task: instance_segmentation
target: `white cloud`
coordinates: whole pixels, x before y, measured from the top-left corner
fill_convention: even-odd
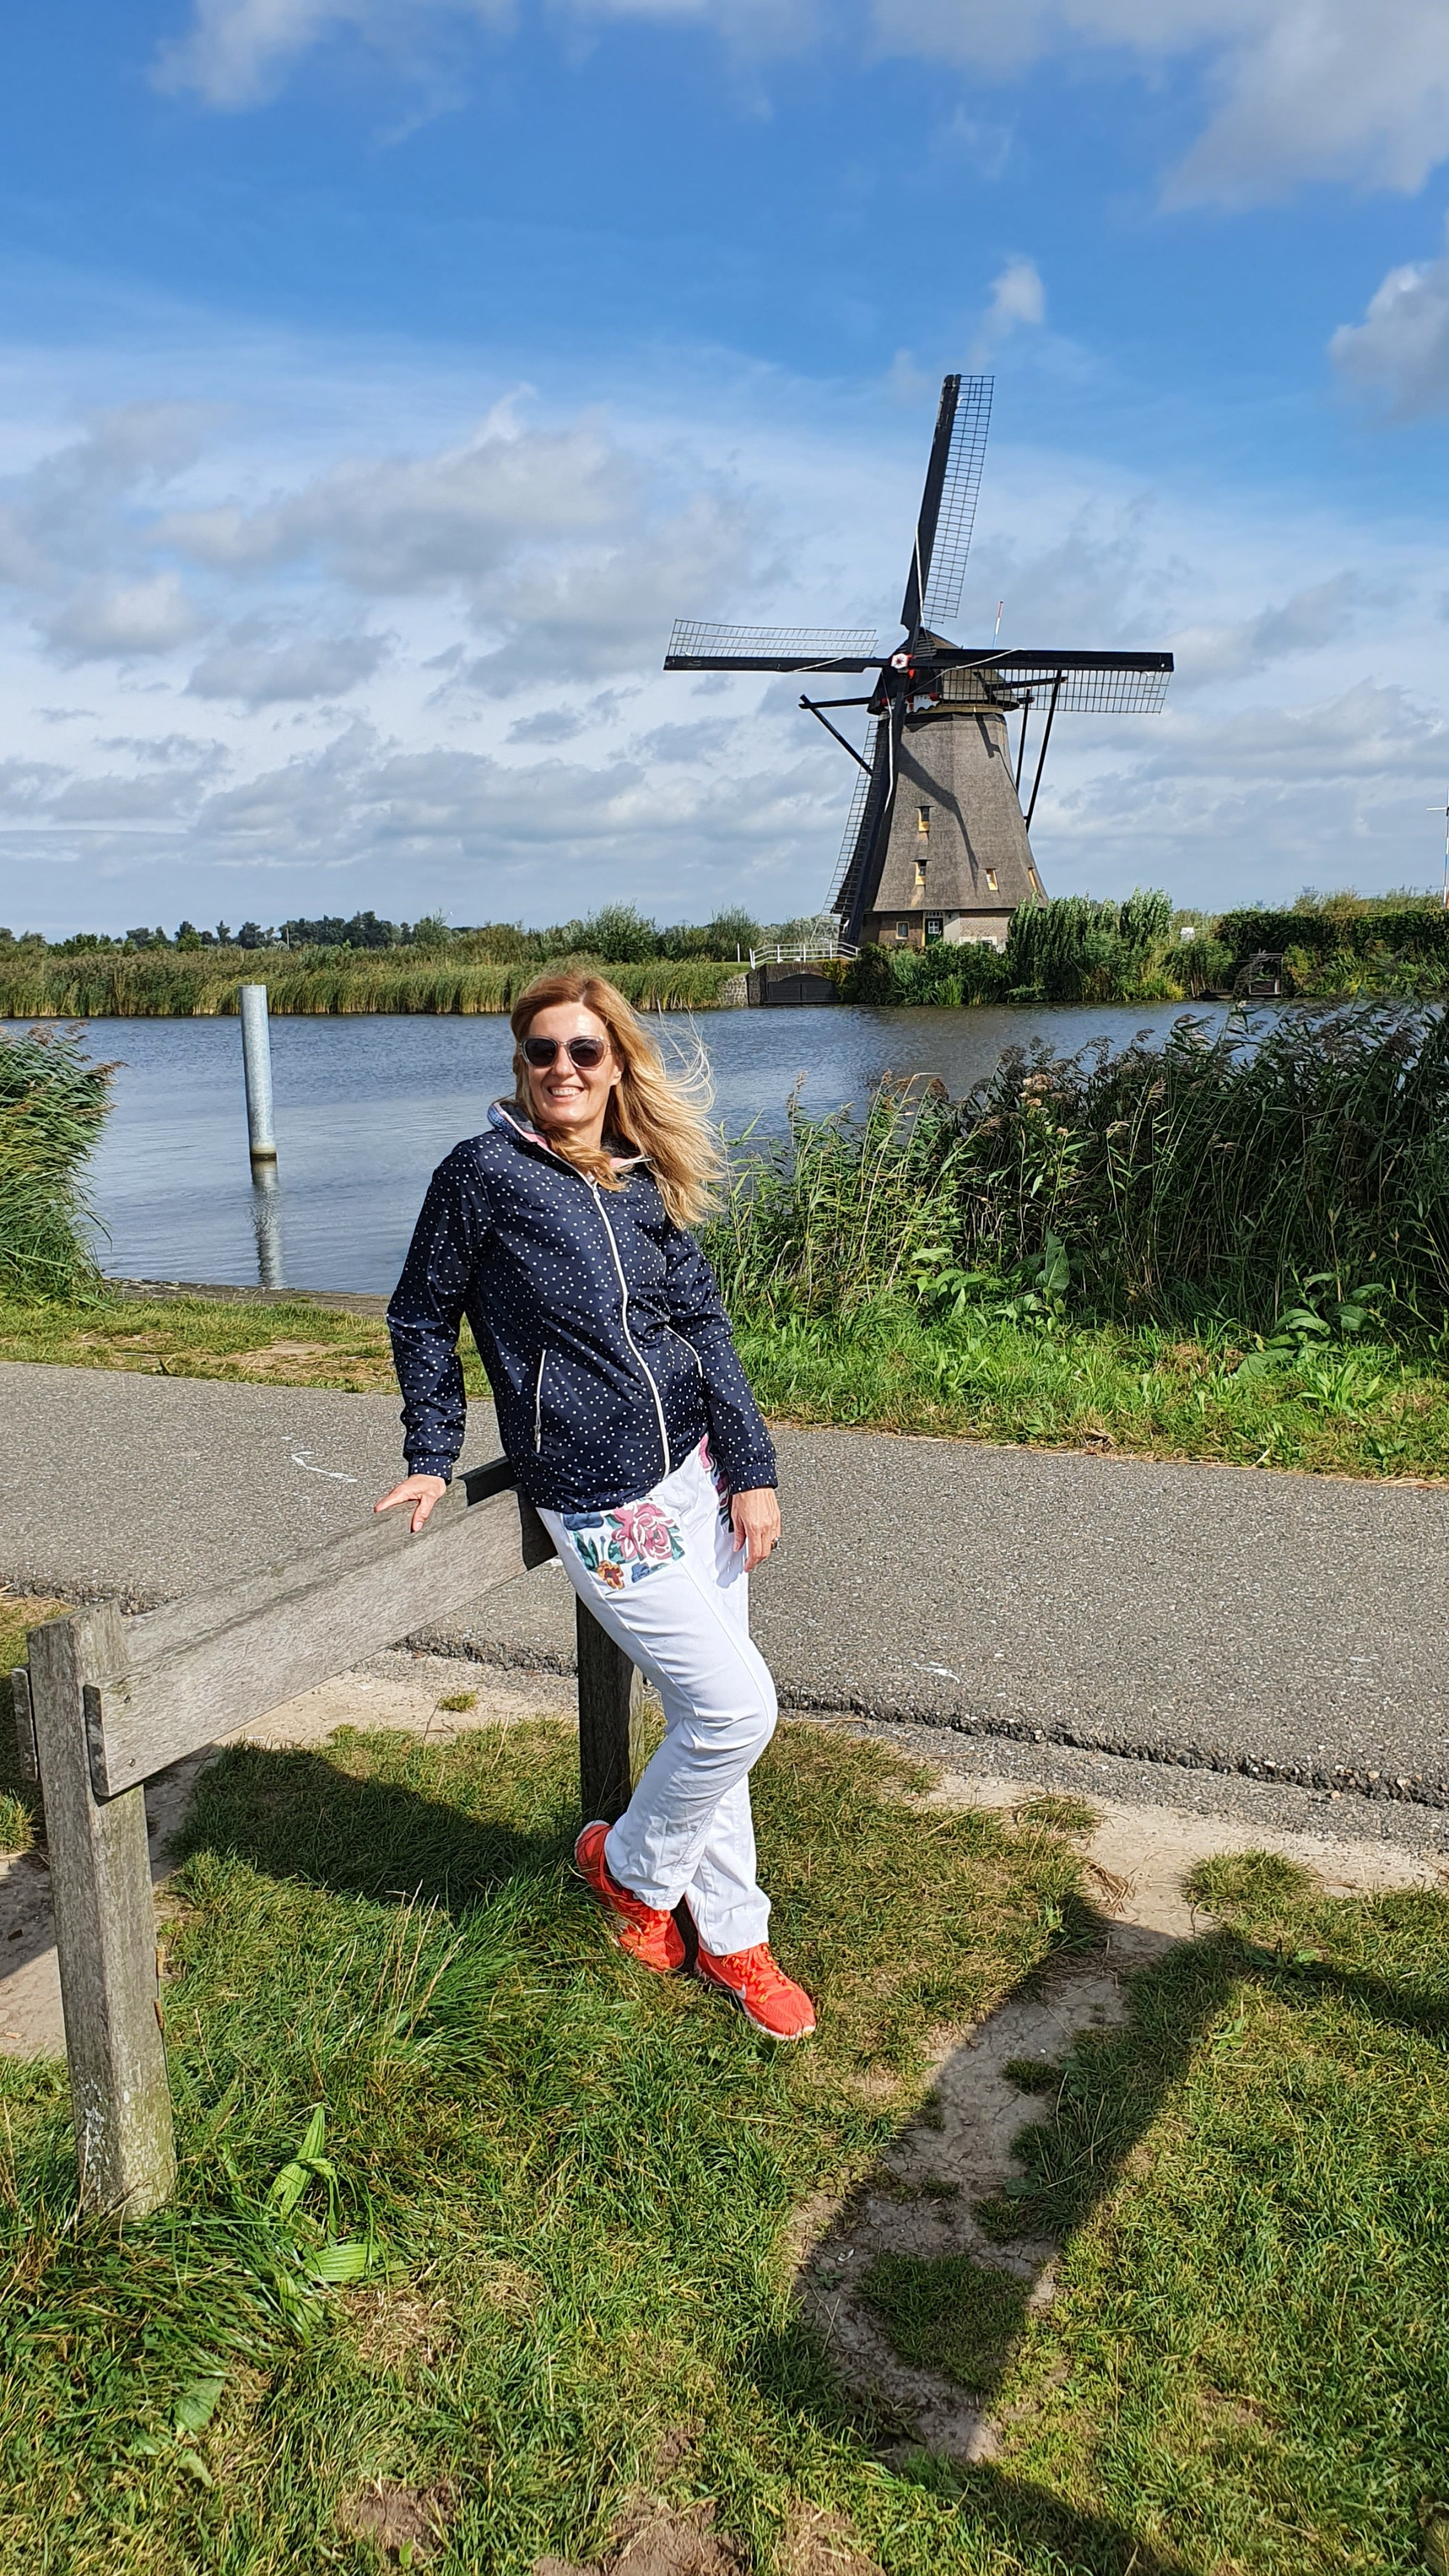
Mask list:
[[[146,404],[61,434],[49,391],[29,418],[10,376],[4,450],[37,460],[0,490],[25,577],[0,598],[0,857],[21,889],[0,902],[51,929],[337,909],[552,919],[585,909],[604,880],[665,918],[704,917],[737,895],[770,918],[814,906],[830,885],[850,790],[850,763],[795,707],[798,683],[664,675],[659,663],[675,612],[787,622],[892,620],[935,388],[813,389],[741,368],[704,415],[692,371],[596,418],[520,403],[463,433],[474,377],[422,353],[258,351],[249,341],[208,414]],[[1352,879],[1368,886],[1427,878],[1436,862],[1430,802],[1449,747],[1440,709],[1449,701],[1449,529],[1438,514],[1404,532],[1390,496],[1290,506],[1279,492],[1127,478],[1090,456],[996,441],[988,463],[960,633],[983,638],[1004,592],[1004,640],[1039,647],[1175,646],[1181,667],[1163,719],[1059,717],[1033,836],[1051,890],[1126,891],[1138,877],[1207,903]],[[85,702],[58,724],[53,655],[85,646]],[[165,639],[187,617],[206,621],[200,649]],[[368,603],[388,600],[384,639]]]
[[[1340,326],[1330,342],[1331,357],[1347,379],[1385,398],[1395,416],[1403,418],[1449,408],[1449,225],[1446,221],[1446,251],[1437,260],[1392,269],[1371,298],[1362,324]]]
[[[164,654],[194,636],[202,621],[176,573],[168,571],[131,583],[86,584],[40,622],[51,643],[67,660]]]
[[[1093,54],[1147,70],[1176,61],[1200,64],[1209,107],[1205,125],[1168,181],[1175,200],[1249,204],[1282,197],[1306,182],[1329,180],[1415,191],[1449,150],[1449,17],[1439,0],[1377,0],[1370,11],[1358,0],[1023,0],[1010,11],[984,5],[983,0],[873,0],[878,41],[885,50],[951,60],[1002,79],[1019,74],[1042,57]]]
[[[499,406],[471,439],[432,455],[348,461],[253,510],[234,504],[168,515],[156,528],[159,541],[222,571],[264,570],[311,559],[356,589],[380,594],[417,595],[486,587],[523,547],[605,532],[637,512],[640,504],[639,464],[610,441],[601,424],[587,422],[562,431],[520,430],[510,406]]]
[[[1382,591],[1373,592],[1353,574],[1341,573],[1310,586],[1244,620],[1216,625],[1197,625],[1179,630],[1171,640],[1177,663],[1176,694],[1255,673],[1284,658],[1317,651],[1346,637],[1366,603],[1382,604]]]
[[[261,619],[241,621],[203,656],[186,683],[189,695],[233,702],[246,708],[340,697],[373,676],[389,653],[388,639],[368,633],[289,636]]]
[[[1008,260],[993,282],[990,302],[982,327],[986,338],[994,344],[1018,326],[1040,326],[1045,320],[1045,293],[1043,283],[1034,262],[1026,256],[1017,256]]]
[[[711,28],[736,54],[768,54],[818,41],[858,51],[867,25],[880,51],[945,60],[999,81],[1015,78],[1043,57],[1101,59],[1149,74],[1177,62],[1201,75],[1206,120],[1168,183],[1176,200],[1255,204],[1322,180],[1414,192],[1449,151],[1449,11],[1437,0],[1248,0],[1020,0],[1009,9],[984,0],[861,0],[826,7],[823,0],[561,0],[561,14],[586,27],[609,19]],[[306,53],[347,35],[390,54],[406,74],[428,78],[439,32],[471,24],[501,33],[512,22],[510,0],[195,0],[192,24],[159,58],[155,76],[165,89],[192,91],[213,106],[237,110],[273,94]]]
[[[275,93],[299,59],[320,45],[348,33],[390,54],[402,50],[406,68],[415,78],[422,66],[418,44],[429,23],[449,13],[494,29],[508,26],[513,15],[509,0],[196,0],[192,25],[181,38],[162,46],[152,74],[158,88],[170,92],[193,91],[212,107],[234,110],[256,105]]]

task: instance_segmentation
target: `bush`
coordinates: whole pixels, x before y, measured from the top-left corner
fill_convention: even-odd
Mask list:
[[[1137,890],[1121,904],[1071,896],[1034,906],[1021,906],[1012,916],[1006,951],[1006,980],[1013,999],[1062,1004],[1182,996],[1181,965],[1173,938],[1173,913],[1169,898],[1161,892]]]
[[[80,1175],[106,1112],[110,1069],[85,1062],[78,1041],[42,1031],[0,1039],[0,1288],[21,1297],[72,1297],[95,1281],[95,1266],[80,1229],[85,1208]]]
[[[1370,1302],[1405,1339],[1444,1341],[1449,1300],[1449,1016],[1362,1002],[1336,1011],[1271,1018],[1210,1036],[1204,1024],[1184,1017],[1163,1046],[1137,1042],[1115,1053],[1104,1040],[1070,1060],[1016,1049],[967,1101],[952,1105],[923,1085],[882,1087],[864,1120],[794,1118],[789,1141],[739,1169],[728,1213],[714,1228],[711,1249],[740,1312],[849,1311],[919,1275],[952,1275],[965,1302],[1025,1282],[1031,1312],[1062,1305],[1129,1322],[1186,1324],[1212,1316],[1246,1331],[1271,1332],[1286,1308],[1342,1305],[1370,1283],[1380,1291]]]

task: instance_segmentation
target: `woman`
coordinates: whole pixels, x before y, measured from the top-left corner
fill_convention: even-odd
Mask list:
[[[408,1474],[375,1508],[410,1508],[418,1531],[445,1489],[463,1442],[466,1405],[456,1337],[466,1313],[493,1389],[503,1447],[581,1599],[661,1695],[667,1730],[617,1826],[591,1821],[575,1843],[576,1864],[624,1949],[645,1968],[673,1974],[689,1957],[676,1912],[687,1904],[697,1938],[693,1972],[772,2038],[803,2039],[816,2025],[809,1997],[781,1972],[767,1945],[769,1902],[758,1885],[747,1774],[775,1727],[776,1700],[768,1669],[748,1636],[747,1575],[773,1552],[780,1529],[774,1449],[742,1372],[711,1270],[687,1229],[705,1211],[721,1157],[699,1107],[667,1076],[656,1048],[623,996],[598,976],[551,974],[532,984],[513,1009],[515,1100],[493,1105],[484,1134],[458,1145],[434,1174],[388,1318],[401,1388]]]

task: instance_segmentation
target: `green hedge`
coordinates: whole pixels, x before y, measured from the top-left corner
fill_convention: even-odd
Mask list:
[[[1318,960],[1342,953],[1357,957],[1380,954],[1444,967],[1449,978],[1449,911],[1430,900],[1352,910],[1335,906],[1286,910],[1242,909],[1223,915],[1217,933],[1230,948],[1237,966],[1257,951],[1284,952],[1297,949]]]

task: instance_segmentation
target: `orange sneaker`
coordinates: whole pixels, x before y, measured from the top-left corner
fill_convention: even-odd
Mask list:
[[[728,1994],[755,2029],[777,2040],[797,2040],[810,2036],[816,2028],[816,2015],[808,1994],[780,1969],[766,1943],[729,1954],[711,1954],[700,1944],[694,1972],[702,1984]]]
[[[606,1821],[596,1820],[585,1826],[574,1847],[575,1868],[612,1921],[611,1927],[617,1944],[639,1963],[660,1974],[675,1974],[685,1965],[686,1945],[672,1913],[649,1906],[614,1879],[605,1862],[604,1845],[610,1827]]]

